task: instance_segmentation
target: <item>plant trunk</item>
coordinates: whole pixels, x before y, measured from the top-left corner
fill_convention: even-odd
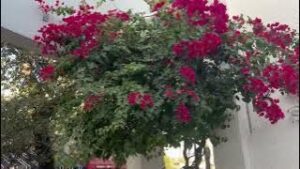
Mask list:
[[[189,167],[189,159],[187,155],[187,151],[188,149],[186,141],[184,141],[184,146],[183,155],[185,162],[185,166],[182,168],[187,169],[189,169],[186,167]]]
[[[194,169],[199,169],[199,165],[200,165],[202,161],[203,153],[202,153],[205,146],[206,140],[207,139],[203,138],[198,145],[199,147],[198,146],[195,150],[195,159],[193,163]]]
[[[189,158],[191,158],[187,156],[187,151],[188,149],[186,145],[186,142],[184,142],[184,149],[183,154],[185,162],[185,166],[181,168],[184,169],[199,169],[199,165],[201,164],[203,155],[205,154],[203,153],[205,146],[206,142],[206,138],[203,138],[200,142],[196,143],[195,143],[198,147],[195,146],[194,154],[194,158],[195,158],[192,164],[193,165],[189,165]]]
[[[204,150],[205,161],[206,165],[206,169],[211,169],[210,162],[210,155],[211,157],[210,153],[210,149],[207,147],[205,147]]]

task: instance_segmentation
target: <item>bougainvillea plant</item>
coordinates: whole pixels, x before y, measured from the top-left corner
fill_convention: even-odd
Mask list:
[[[186,158],[184,169],[197,169],[202,158],[203,140],[209,138],[216,143],[222,141],[215,131],[227,126],[232,112],[238,108],[237,101],[252,102],[257,114],[273,124],[284,118],[284,113],[280,107],[278,98],[274,98],[273,93],[278,92],[299,95],[299,35],[287,25],[279,23],[265,25],[261,19],[244,18],[243,15],[230,17],[224,4],[216,0],[209,2],[205,0],[175,0],[170,2],[162,1],[151,5],[153,16],[147,17],[117,10],[102,13],[85,3],[63,18],[60,23],[47,25],[41,28],[38,35],[34,38],[41,47],[41,54],[49,59],[50,65],[41,69],[40,73],[41,79],[55,90],[59,87],[68,88],[69,93],[56,92],[57,106],[53,120],[57,140],[54,147],[60,160],[71,159],[84,161],[93,156],[112,158],[119,164],[124,163],[129,156],[138,154],[149,155],[158,147],[177,146],[184,140],[185,148],[197,144],[193,163]]]

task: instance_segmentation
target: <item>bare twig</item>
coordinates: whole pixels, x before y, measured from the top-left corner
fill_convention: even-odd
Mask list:
[[[188,167],[189,165],[189,159],[187,155],[187,149],[188,149],[186,141],[184,141],[184,146],[183,155],[185,162],[185,166],[183,167]]]
[[[210,162],[210,158],[211,154],[210,156],[210,151],[209,147],[205,147],[204,150],[205,161],[206,165],[206,169],[211,169]]]
[[[194,169],[199,169],[199,165],[201,164],[202,160],[202,154],[203,156],[202,152],[206,142],[206,140],[207,139],[203,138],[198,145],[199,147],[196,148],[194,154],[195,152],[195,159],[193,163],[193,165]]]

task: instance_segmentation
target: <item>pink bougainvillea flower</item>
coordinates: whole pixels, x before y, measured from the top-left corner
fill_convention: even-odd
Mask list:
[[[126,21],[130,20],[130,17],[128,13],[118,10],[114,9],[115,10],[109,10],[108,13],[109,16],[117,18],[121,20],[122,21]]]
[[[285,88],[289,92],[292,94],[297,94],[299,90],[299,73],[290,65],[286,64],[282,64],[280,65],[270,65],[265,68],[262,73],[263,76],[268,80],[270,87],[277,89],[280,88]]]
[[[190,23],[195,26],[203,26],[209,23],[212,23],[212,28],[215,32],[219,33],[223,33],[227,32],[228,28],[228,25],[229,17],[227,13],[226,5],[225,5],[217,0],[216,0],[211,4],[209,4],[207,0],[176,0],[172,2],[172,7],[176,9],[184,10],[188,16],[189,20]]]
[[[292,66],[287,64],[283,64],[281,67],[281,75],[282,81],[284,85],[285,88],[292,94],[297,94],[299,91],[299,72],[295,70]]]
[[[244,88],[247,92],[248,91],[261,95],[264,95],[268,90],[269,92],[269,89],[267,85],[260,79],[251,77],[252,78],[249,78],[248,82],[245,86],[244,84]]]
[[[252,64],[251,63],[251,55],[252,57],[253,53],[249,51],[246,51],[245,54],[245,63],[248,65]]]
[[[253,19],[255,20],[250,20],[249,23],[253,25],[253,32],[257,35],[258,35],[265,31],[266,28],[265,27],[262,22],[262,19],[258,18]]]
[[[83,107],[84,111],[88,112],[92,111],[97,104],[98,103],[101,101],[101,96],[97,95],[91,95],[87,97],[84,102],[84,106]]]
[[[40,78],[44,81],[51,80],[53,78],[55,71],[55,67],[52,65],[48,65],[46,66],[41,68],[41,70],[39,72]]]
[[[151,95],[146,93],[142,96],[142,98],[140,102],[140,108],[144,110],[148,107],[149,108],[153,107],[154,105],[154,103]]]
[[[187,89],[183,89],[176,92],[179,92],[177,93],[184,94],[191,97],[194,102],[199,102],[200,101],[200,97],[198,95],[194,90]]]
[[[180,41],[182,42],[177,43],[172,46],[172,50],[174,54],[174,55],[178,56],[183,55],[184,51],[185,48],[188,43],[189,42],[184,41]]]
[[[299,67],[299,56],[300,58],[299,51],[299,46],[297,46],[294,50],[294,52],[291,56],[290,54],[289,61],[290,59],[292,63],[298,65]]]
[[[267,92],[274,92],[274,88],[276,89],[281,88],[285,88],[289,93],[293,94],[297,94],[299,91],[299,74],[292,66],[285,64],[277,65],[273,64],[275,65],[270,65],[265,68],[262,72],[262,76],[266,79],[266,82],[262,81],[262,80],[255,77],[248,78],[248,83],[244,87],[244,89],[253,93],[256,95],[254,101],[254,106],[257,110],[257,113],[261,116],[263,116],[269,120],[273,124],[284,117],[284,114],[280,108],[278,104],[279,100],[268,97]]]
[[[210,6],[210,10],[212,17],[213,19],[214,17],[214,28],[217,33],[224,33],[228,31],[228,23],[229,17],[227,13],[226,5],[223,5],[225,4],[219,2],[218,0],[214,0],[214,3]]]
[[[40,9],[43,11],[41,12],[48,13],[52,10],[53,10],[53,6],[46,4],[47,3],[43,0],[35,0],[38,4],[39,2]]]
[[[197,83],[196,82],[196,74],[194,69],[188,66],[182,66],[179,71],[181,76],[187,81],[193,84]]]
[[[280,66],[278,65],[270,65],[263,69],[262,75],[268,80],[270,87],[277,89],[282,86],[280,71]]]
[[[263,33],[258,36],[260,36],[264,38],[270,43],[278,46],[282,48],[283,49],[287,48],[292,42],[294,31],[293,32],[289,26],[285,24],[281,24],[278,22],[275,23],[269,24],[267,26],[268,30]]]
[[[128,104],[132,106],[139,105],[142,110],[146,110],[146,108],[150,108],[154,106],[154,102],[152,96],[150,94],[146,93],[143,94],[139,92],[130,92],[127,97]]]
[[[246,67],[247,68],[242,68],[241,71],[242,74],[245,75],[249,75],[250,73],[250,69]]]
[[[266,26],[265,26],[260,18],[255,18],[257,19],[251,20],[248,22],[253,25],[253,32],[258,36],[264,39],[271,44],[275,45],[283,49],[286,49],[292,42],[293,37],[295,33],[289,26],[285,24],[281,24],[278,22],[270,24],[269,24]]]
[[[214,51],[222,42],[222,41],[219,35],[218,35],[214,33],[207,33],[206,34],[205,33],[201,39],[201,41],[202,41],[204,45],[205,43],[205,49],[203,54],[207,54]]]
[[[236,23],[236,25],[237,23],[240,29],[246,22],[243,16],[233,16],[232,19],[232,21]]]
[[[133,106],[139,103],[137,102],[139,101],[141,97],[141,93],[139,92],[130,92],[127,97],[127,100],[130,105]]]
[[[151,12],[158,11],[167,3],[164,1],[160,2],[159,2],[155,4],[152,10],[153,11]]]
[[[189,59],[200,58],[202,58],[213,52],[219,47],[222,42],[220,36],[215,33],[205,33],[200,39],[187,41],[181,41],[173,45],[172,49],[174,54],[177,56],[179,56],[183,54],[185,49],[187,50],[187,54]]]
[[[257,110],[257,113],[261,116],[263,116],[268,119],[271,123],[272,124],[276,123],[279,120],[284,118],[285,117],[283,112],[279,106],[278,104],[279,100],[270,98],[266,98],[258,96],[259,97],[256,97],[254,101],[254,105]]]
[[[42,54],[47,55],[51,55],[57,53],[59,49],[65,45],[67,45],[63,39],[71,39],[79,41],[79,45],[69,52],[72,54],[80,58],[87,58],[89,54],[99,43],[99,36],[101,35],[101,31],[100,26],[107,20],[108,16],[97,12],[91,12],[87,13],[78,13],[74,15],[64,18],[62,23],[58,24],[49,24],[41,28],[39,31],[42,35],[35,37],[36,42],[41,45]]]
[[[77,14],[87,14],[91,13],[94,8],[93,6],[86,4],[82,5],[79,6],[79,11],[78,9]]]
[[[190,112],[188,108],[185,104],[181,102],[177,107],[176,110],[176,116],[177,120],[183,123],[188,123],[190,122],[192,118],[191,117]]]
[[[166,86],[166,88],[164,92],[164,97],[165,97],[172,100],[175,99],[176,95],[176,94],[171,86]]]
[[[63,22],[59,24],[49,24],[41,28],[39,31],[41,35],[34,38],[42,48],[42,54],[47,55],[56,54],[60,48],[66,45],[63,39],[72,39],[78,41],[79,39],[79,45],[73,49],[70,53],[80,58],[87,58],[92,50],[99,44],[99,38],[101,34],[101,26],[108,18],[113,17],[120,19],[122,21],[127,21],[131,18],[128,13],[116,10],[109,11],[108,14],[102,14],[98,12],[92,12],[93,7],[88,5],[84,6],[81,6],[79,11],[76,14],[63,18]]]
[[[42,12],[47,13],[48,13],[55,10],[56,9],[57,9],[61,6],[65,4],[59,0],[55,0],[54,5],[51,5],[45,2],[47,1],[43,0],[35,0],[39,5],[39,6],[42,11]]]

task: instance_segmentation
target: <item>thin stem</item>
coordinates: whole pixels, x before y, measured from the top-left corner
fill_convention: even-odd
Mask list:
[[[195,153],[195,159],[193,163],[193,165],[195,169],[199,169],[199,165],[201,164],[202,160],[202,154],[203,156],[202,152],[206,142],[206,140],[204,137],[198,145],[200,147],[197,147],[194,153]]]
[[[184,146],[183,155],[185,162],[185,164],[184,168],[187,168],[189,165],[189,159],[187,155],[187,149],[188,149],[186,141],[184,141]]]
[[[209,147],[205,147],[204,150],[205,161],[206,165],[206,169],[211,169],[210,162],[210,151]]]

